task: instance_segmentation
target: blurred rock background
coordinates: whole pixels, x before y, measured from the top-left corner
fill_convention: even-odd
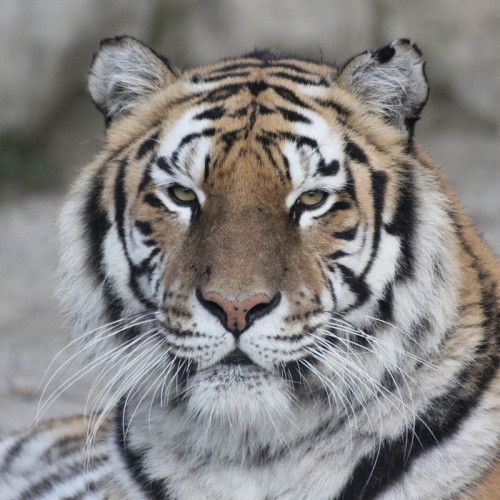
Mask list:
[[[435,158],[493,248],[500,254],[500,153],[500,3],[496,0],[279,0],[37,0],[0,0],[0,425],[0,433],[30,424],[35,415],[44,373],[55,354],[67,343],[67,333],[61,328],[53,299],[55,258],[54,221],[65,190],[75,174],[98,150],[103,130],[102,120],[85,91],[87,68],[101,38],[128,33],[146,42],[180,67],[206,63],[258,47],[340,62],[365,49],[374,49],[402,36],[417,41],[427,60],[427,74],[431,83],[431,98],[416,131],[422,146]],[[48,410],[47,416],[81,412],[84,408],[89,380],[82,380],[60,396]],[[76,372],[75,363],[70,362],[66,377]],[[70,356],[64,353],[55,364],[56,368]]]

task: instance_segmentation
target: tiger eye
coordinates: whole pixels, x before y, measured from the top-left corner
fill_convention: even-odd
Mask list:
[[[169,190],[170,195],[177,201],[184,203],[187,203],[195,201],[197,197],[193,190],[184,187],[179,185],[174,185]]]
[[[323,202],[326,197],[327,193],[323,191],[317,190],[309,191],[304,193],[298,198],[297,202],[301,205],[308,207],[314,207],[318,205]]]

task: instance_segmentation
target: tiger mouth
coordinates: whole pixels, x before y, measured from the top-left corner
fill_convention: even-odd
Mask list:
[[[235,365],[239,366],[246,365],[255,365],[255,363],[242,351],[238,348],[236,348],[223,358],[219,363],[223,365]]]

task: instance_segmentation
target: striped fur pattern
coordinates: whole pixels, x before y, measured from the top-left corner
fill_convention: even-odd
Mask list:
[[[99,386],[86,435],[80,419],[50,423],[35,431],[6,439],[0,454],[1,488],[13,498],[228,499],[416,499],[479,498],[499,457],[500,423],[500,381],[498,373],[500,265],[473,227],[436,167],[414,142],[412,131],[429,94],[421,53],[409,40],[398,40],[378,51],[362,53],[340,67],[261,52],[180,73],[165,59],[129,36],[104,41],[92,64],[88,87],[107,122],[106,142],[102,153],[82,172],[68,198],[61,216],[61,299],[76,335],[79,354],[86,360],[82,373],[93,370]]]

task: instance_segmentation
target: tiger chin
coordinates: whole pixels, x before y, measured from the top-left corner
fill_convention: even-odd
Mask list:
[[[60,216],[61,254],[59,295],[84,361],[82,372],[92,371],[101,385],[94,398],[101,411],[86,416],[45,422],[35,429],[6,438],[0,448],[1,498],[170,499],[309,499],[313,500],[497,498],[499,489],[500,405],[498,350],[500,335],[500,265],[474,228],[437,168],[414,141],[414,128],[429,95],[422,54],[413,43],[403,38],[375,51],[367,51],[338,66],[261,51],[182,72],[139,41],[127,36],[104,40],[91,65],[88,90],[106,121],[106,138],[101,154],[79,174]]]

